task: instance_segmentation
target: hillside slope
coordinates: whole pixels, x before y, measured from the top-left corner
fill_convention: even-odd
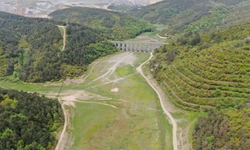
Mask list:
[[[192,110],[199,110],[201,109],[206,110],[211,107],[225,108],[234,107],[246,101],[246,100],[250,95],[250,72],[249,68],[250,44],[250,40],[248,36],[250,35],[250,25],[243,25],[231,29],[209,34],[204,34],[200,35],[196,33],[190,33],[185,35],[167,46],[161,48],[156,52],[156,56],[151,64],[151,68],[155,77],[164,88],[166,93],[172,101],[182,108]]]
[[[167,96],[170,101],[178,107],[190,111],[195,111],[199,112],[204,111],[209,114],[200,118],[197,122],[192,132],[193,136],[192,139],[193,149],[197,150],[202,149],[250,149],[250,143],[249,137],[250,133],[249,115],[250,109],[249,110],[250,85],[250,36],[250,24],[246,24],[215,32],[201,34],[189,32],[180,37],[175,41],[171,41],[169,45],[162,47],[155,51],[155,58],[151,61],[150,66],[151,72]]]
[[[219,30],[224,25],[228,26],[240,21],[241,23],[246,21],[245,19],[249,20],[249,7],[250,1],[248,0],[214,0],[164,0],[166,1],[159,2],[155,4],[143,7],[140,9],[135,9],[129,12],[128,13],[139,18],[156,23],[160,23],[165,24],[169,27],[167,30],[161,33],[161,35],[165,36],[165,33],[170,34],[189,32],[189,31],[194,32],[215,29]]]
[[[59,80],[63,78],[77,76],[82,74],[86,70],[86,66],[98,58],[117,51],[114,45],[113,45],[106,40],[107,36],[102,32],[87,27],[83,25],[73,24],[69,24],[66,29],[67,38],[65,50],[62,51],[63,43],[63,36],[57,26],[65,24],[61,22],[57,22],[45,19],[39,19],[27,18],[6,13],[0,12],[0,62],[1,66],[0,71],[0,77],[9,76],[11,80],[19,80],[19,78],[27,82],[42,82],[54,80]]]
[[[122,13],[109,11],[100,9],[91,8],[73,7],[75,8],[70,8],[56,11],[50,14],[53,18],[53,19],[61,21],[65,21],[73,23],[83,24],[89,27],[94,28],[100,30],[109,35],[111,39],[115,39],[118,40],[132,38],[144,32],[147,32],[152,30],[152,26],[147,22],[131,16]]]

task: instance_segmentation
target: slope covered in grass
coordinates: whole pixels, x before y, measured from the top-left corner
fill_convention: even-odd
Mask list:
[[[155,58],[150,65],[154,75],[164,89],[169,98],[177,105],[185,109],[194,110],[198,110],[201,108],[205,110],[212,107],[223,108],[233,107],[246,101],[246,100],[250,95],[250,72],[249,68],[250,44],[250,40],[248,37],[250,33],[250,25],[243,25],[231,29],[209,34],[200,35],[196,33],[192,33],[186,34],[181,38],[165,47],[160,48],[155,54]]]
[[[100,9],[90,8],[75,7],[73,8],[65,9],[56,11],[50,14],[55,20],[64,21],[86,25],[86,26],[100,30],[108,34],[111,39],[115,39],[118,40],[132,38],[144,32],[148,32],[152,30],[152,26],[147,22],[131,16],[122,13],[109,11]]]

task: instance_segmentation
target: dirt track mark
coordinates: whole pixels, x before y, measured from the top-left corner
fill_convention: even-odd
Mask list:
[[[118,78],[114,80],[109,81],[98,85],[92,86],[86,89],[88,89],[95,88],[100,86],[107,85],[108,84],[117,82],[125,79],[135,74],[130,74],[130,75],[120,78]]]
[[[113,105],[99,102],[88,101],[84,100],[86,101],[75,100],[73,101],[69,101],[72,102],[77,102],[82,103],[95,104],[103,105],[112,107],[116,109],[117,109],[119,108]]]
[[[111,75],[113,72],[114,74],[114,72],[119,64],[120,64],[121,62],[122,64],[124,59],[134,53],[129,53],[122,58],[108,70],[106,73],[99,77],[93,80],[86,85],[89,85],[98,80],[103,78],[108,75]]]
[[[63,39],[63,47],[62,51],[66,50],[65,49],[66,43],[66,28],[65,30],[66,26],[57,26],[61,28],[62,28],[64,32]]]

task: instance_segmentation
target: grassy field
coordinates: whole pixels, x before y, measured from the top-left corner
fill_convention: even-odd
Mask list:
[[[72,118],[73,134],[73,142],[72,149],[165,149],[172,149],[172,127],[168,122],[162,110],[156,94],[153,90],[141,76],[140,74],[136,72],[136,67],[149,58],[149,54],[140,54],[134,54],[124,61],[120,63],[108,79],[101,79],[95,82],[91,83],[91,81],[104,74],[107,70],[114,62],[109,62],[110,58],[106,59],[98,64],[94,69],[92,74],[84,83],[72,89],[77,91],[82,90],[110,99],[108,100],[97,100],[93,99],[84,101],[79,98],[77,99],[83,103],[76,103],[74,107],[70,107],[70,111],[74,113]],[[132,65],[130,64],[126,64],[126,61],[132,57],[137,58]],[[124,79],[115,82],[104,84],[108,80],[112,80],[116,78],[124,78]],[[119,92],[112,92],[112,88],[118,88]],[[68,90],[66,89],[61,91],[63,93]],[[114,108],[110,106],[116,106]],[[125,78],[125,76],[130,76]]]
[[[11,82],[2,80],[1,82],[0,80],[0,87],[8,89],[23,90],[23,91],[36,92],[44,92],[55,91],[59,91],[61,86],[45,86],[45,84],[43,83],[32,84],[28,83],[24,83],[20,81],[21,82]]]

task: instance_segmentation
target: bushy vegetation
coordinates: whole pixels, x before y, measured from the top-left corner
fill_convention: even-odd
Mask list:
[[[199,110],[201,109],[206,110],[210,107],[216,107],[225,108],[234,107],[246,101],[246,100],[250,95],[250,77],[249,79],[250,72],[249,68],[250,44],[248,37],[250,33],[250,25],[243,25],[231,29],[209,34],[188,33],[168,45],[163,47],[156,51],[156,57],[151,63],[150,67],[154,70],[153,73],[155,77],[163,87],[165,87],[165,92],[174,103],[182,108],[190,110]]]
[[[218,111],[214,110],[210,110],[208,113],[208,117],[201,117],[197,122],[194,129],[193,136],[193,148],[199,150],[197,149],[202,149],[206,150],[211,149],[246,149],[244,150],[250,149],[250,137],[249,139],[250,131],[250,112],[249,103],[238,106],[233,109],[222,110]]]
[[[49,15],[53,17],[53,19],[61,21],[65,21],[73,23],[83,24],[89,27],[97,29],[102,31],[107,34],[108,34],[110,39],[120,40],[124,39],[133,38],[138,35],[144,32],[148,32],[152,30],[153,29],[151,24],[145,21],[122,13],[109,11],[100,9],[90,8],[75,7],[73,8],[66,9],[55,11]]]
[[[55,131],[57,131],[58,127],[62,126],[63,122],[63,115],[62,111],[61,106],[57,100],[48,99],[43,96],[41,98],[37,93],[32,94],[13,90],[7,90],[0,88],[0,149],[4,150],[17,149],[27,149],[40,150],[51,149],[55,143]]]
[[[87,65],[94,61],[96,59],[103,56],[116,52],[117,50],[114,45],[113,45],[107,41],[107,36],[102,32],[87,27],[83,25],[73,24],[68,24],[67,29],[67,39],[65,51],[61,51],[60,47],[63,45],[63,39],[59,29],[58,29],[57,25],[65,25],[64,23],[51,20],[27,18],[6,13],[0,12],[0,62],[1,66],[0,71],[0,77],[11,76],[16,80],[20,79],[26,82],[41,82],[59,80],[68,76],[72,77],[81,75],[86,69]]]

